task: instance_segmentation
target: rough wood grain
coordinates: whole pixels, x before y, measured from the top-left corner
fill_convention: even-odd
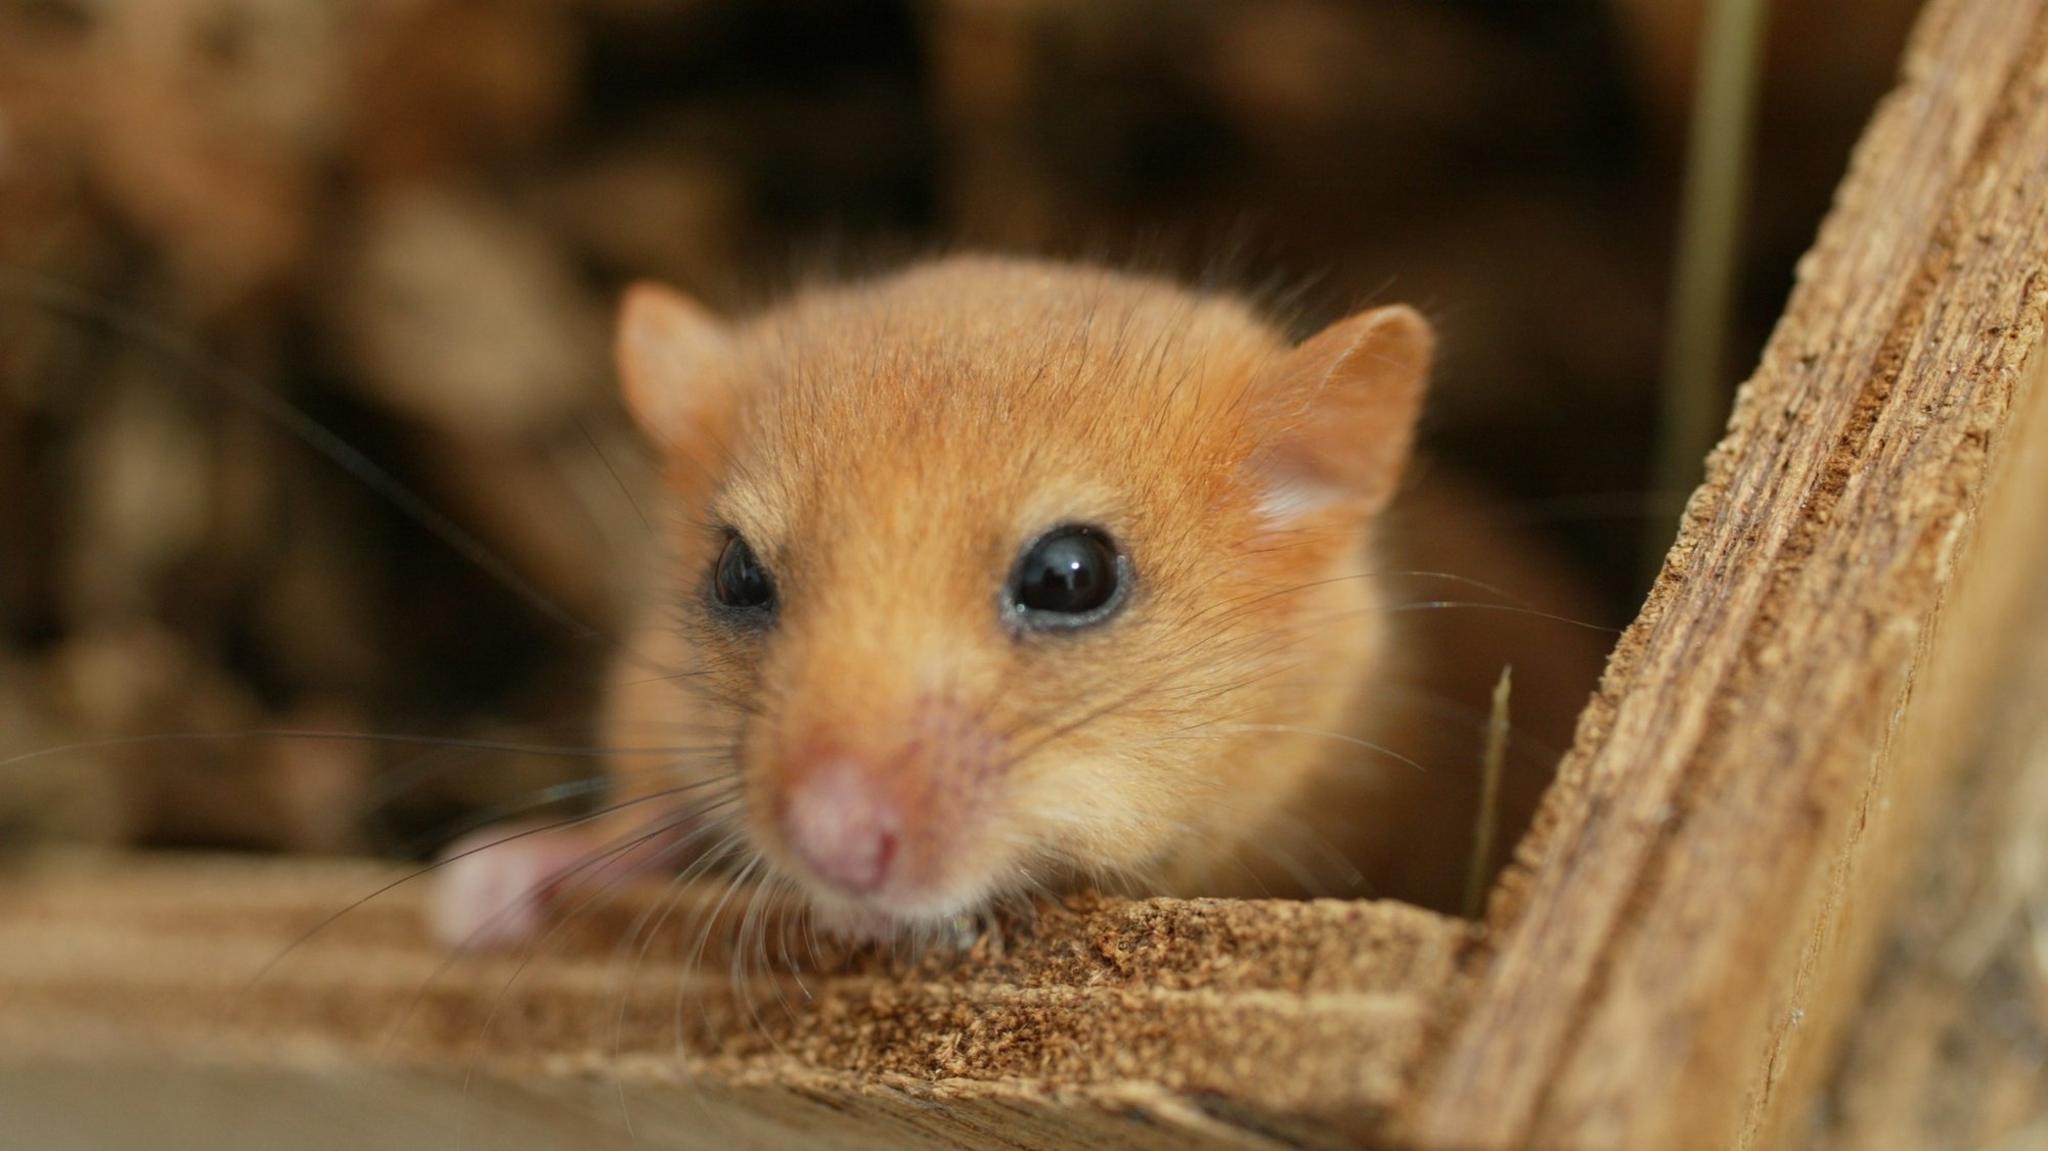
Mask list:
[[[1889,795],[1933,795],[1958,754],[1903,754],[1948,606],[1971,572],[2024,556],[2040,517],[2015,536],[1978,530],[1980,505],[2017,441],[2011,414],[2032,396],[2048,287],[2048,14],[2033,0],[1936,0],[1922,18],[1897,92],[1879,109],[1756,374],[1750,381],[1643,613],[1622,642],[1538,830],[1493,908],[1497,946],[1412,1111],[1407,1132],[1420,1146],[1621,1148],[1756,1146],[1777,1136],[1811,1064],[1826,1059],[1826,1027],[1801,1029],[1811,1007],[1831,1017],[1854,991],[1886,885],[1864,877],[1879,861],[1864,833]]]
[[[784,1146],[797,1134],[826,1147],[917,1145],[1205,1147],[1328,1144],[1371,1129],[1398,1096],[1469,931],[1465,924],[1395,904],[1081,901],[1009,931],[1006,948],[909,962],[825,959],[833,974],[731,982],[733,922],[699,935],[722,888],[690,890],[643,955],[628,947],[658,890],[592,907],[534,955],[450,958],[422,936],[415,884],[376,897],[297,947],[301,932],[391,877],[374,865],[161,860],[60,866],[10,876],[0,888],[0,1145],[28,1146],[66,1067],[89,1079],[131,1083],[139,1099],[163,1098],[166,1083],[273,1083],[306,1107],[221,1133],[207,1146],[275,1146],[286,1122],[309,1123],[344,1099],[402,1099],[385,1134],[394,1141],[421,1138],[415,1105],[492,1129],[519,1130],[506,1109],[542,1115],[541,1129],[624,1143],[623,1114],[644,1146],[693,1146],[729,1128],[743,1145]],[[133,1117],[144,1125],[167,1121],[161,1105]],[[481,1084],[473,1108],[461,1103],[470,1076]]]
[[[2009,629],[2022,654],[2011,675],[1990,686],[2001,716],[1974,744],[1949,796],[1925,811],[1929,832],[1911,855],[1912,871],[1876,956],[1874,977],[1845,1030],[1843,1053],[1790,1142],[1820,1151],[1915,1151],[1927,1147],[2027,1151],[2048,1146],[2048,839],[2048,634],[2048,601],[2035,600],[2029,624]],[[2048,573],[2039,563],[2028,573],[2037,589]]]
[[[159,1146],[270,1146],[312,1130],[335,1145],[658,1146],[1321,1147],[1391,1138],[1420,1149],[1847,1146],[1912,1109],[1888,1109],[1939,1055],[1910,1031],[1932,1018],[1976,1019],[1895,961],[1879,970],[1898,1002],[1865,1016],[1863,990],[1888,929],[1895,957],[1915,924],[1891,919],[1913,861],[2023,841],[2024,831],[1976,835],[1958,798],[1972,780],[2019,805],[2047,768],[2037,757],[1966,771],[1967,734],[1981,726],[2048,543],[2048,414],[2048,0],[1935,0],[1923,18],[1898,91],[1881,107],[1643,614],[1624,639],[1538,828],[1495,897],[1483,948],[1461,924],[1386,904],[1096,903],[1054,910],[1009,950],[919,966],[857,965],[804,987],[754,982],[750,1000],[674,939],[621,975],[613,944],[632,933],[631,901],[567,932],[544,962],[465,961],[443,970],[404,894],[373,901],[248,990],[244,979],[306,926],[379,878],[346,866],[166,862],[44,872],[0,884],[0,1144],[97,1146],[147,1130]],[[2025,1114],[2015,1062],[1968,1099],[1989,1113]],[[176,1124],[217,1122],[224,1093],[257,1093],[232,1132]],[[676,1045],[673,1002],[682,989],[694,1033]],[[61,1107],[113,1100],[68,1128]]]

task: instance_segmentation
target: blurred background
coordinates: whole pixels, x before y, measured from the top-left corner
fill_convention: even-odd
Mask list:
[[[466,814],[588,770],[588,762],[471,748],[281,738],[153,739],[283,729],[407,733],[492,742],[585,743],[596,681],[645,529],[627,494],[650,463],[617,409],[607,356],[608,309],[628,279],[659,276],[724,309],[747,310],[808,275],[857,272],[941,249],[992,248],[1114,260],[1259,294],[1304,330],[1366,301],[1410,300],[1437,320],[1445,347],[1429,432],[1433,453],[1495,487],[1520,518],[1553,534],[1601,586],[1618,624],[1632,613],[1646,541],[1667,533],[1684,494],[1647,486],[1699,3],[1685,0],[929,0],[898,3],[798,0],[0,0],[0,757],[84,745],[0,769],[0,844],[50,839],[425,854]],[[1747,372],[1871,105],[1886,88],[1914,5],[1906,0],[1778,0],[1772,7],[1729,376]]]

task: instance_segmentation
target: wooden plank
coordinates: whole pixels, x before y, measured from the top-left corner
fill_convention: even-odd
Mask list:
[[[1924,809],[1930,832],[1915,851],[1900,905],[1883,934],[1873,980],[1847,1025],[1842,1060],[1821,1086],[1793,1145],[1824,1151],[1919,1151],[1924,1148],[1964,1148],[2007,1151],[2048,1147],[2048,840],[2048,674],[2048,601],[2035,597],[2031,623],[2011,630],[2022,652],[2011,674],[1987,686],[1999,704],[1999,719],[1971,747],[1952,789]],[[2037,589],[2048,575],[2038,564],[2027,572]]]
[[[1766,1050],[1749,1088],[1743,1133],[1746,1146],[1803,1146],[1824,1114],[1842,1038],[1877,1001],[1867,987],[1886,933],[1918,930],[1926,908],[1911,896],[1918,879],[1914,864],[1944,866],[1960,856],[1982,865],[1996,853],[1995,837],[1942,841],[1954,813],[1984,801],[1985,756],[2009,753],[2013,724],[2039,716],[2036,643],[2048,637],[2037,593],[2048,573],[2048,532],[2041,513],[2041,496],[2048,488],[2048,358],[2041,358],[2001,433],[2006,440],[1968,532],[1977,541],[1960,540],[1953,557],[1956,577],[1923,643],[1843,838],[1814,892],[1813,929],[1804,936],[1790,980],[1772,989]],[[2029,785],[2022,764],[2001,781],[2009,799],[2024,799]],[[1924,1088],[1936,1094],[1946,1087],[1931,1081]]]
[[[450,958],[422,935],[416,884],[380,895],[294,948],[303,930],[391,878],[384,865],[243,860],[68,861],[11,875],[0,889],[0,1145],[20,1145],[73,1075],[135,1084],[135,1099],[163,1099],[166,1081],[219,1093],[240,1082],[289,1083],[282,1096],[305,1104],[250,1123],[245,1146],[276,1146],[291,1127],[388,1090],[401,1101],[388,1136],[401,1141],[422,1112],[509,1132],[491,1146],[539,1145],[569,1129],[608,1146],[629,1113],[639,1146],[695,1146],[712,1129],[720,1142],[776,1147],[799,1135],[821,1146],[1240,1147],[1330,1145],[1369,1131],[1400,1094],[1469,932],[1468,925],[1400,905],[1359,902],[1081,901],[1049,908],[969,955],[821,957],[830,974],[775,978],[757,964],[743,984],[732,981],[736,922],[699,936],[723,887],[682,890],[679,909],[642,955],[635,942],[641,914],[670,895],[657,886],[598,905],[533,954]],[[137,1116],[143,1126],[166,1121],[161,1108]]]
[[[1407,1117],[1406,1132],[1420,1146],[1621,1148],[1756,1145],[1771,1138],[1800,1098],[1777,1088],[1827,1046],[1793,1034],[1808,1012],[1854,994],[1869,931],[1845,918],[1855,891],[1879,903],[1885,887],[1856,877],[1874,861],[1862,833],[1888,796],[1937,794],[1958,753],[1901,755],[1916,703],[1916,677],[1934,666],[1944,611],[1969,573],[2030,555],[2042,516],[2007,534],[1979,531],[1981,502],[2018,442],[2012,413],[2031,404],[2048,290],[2048,15],[2035,0],[1935,0],[1919,24],[1899,88],[1878,111],[1756,374],[1750,381],[1643,613],[1622,641],[1517,874],[1499,892],[1490,922],[1498,943]]]
[[[348,1133],[338,1145],[784,1146],[1205,1147],[1337,1146],[1392,1137],[1420,1149],[1781,1146],[1814,1129],[1848,1147],[1811,1104],[1822,1092],[1873,1124],[1868,1085],[1918,1081],[1866,1055],[1835,1071],[1842,1036],[1929,1059],[1925,1045],[1885,1043],[1887,1014],[1859,1021],[1860,991],[1911,859],[1940,849],[1943,821],[1962,785],[1963,733],[1979,727],[2048,537],[2044,320],[2048,320],[2048,0],[1934,0],[1920,25],[1899,89],[1880,110],[1645,609],[1622,643],[1521,864],[1496,895],[1482,949],[1463,925],[1410,909],[1367,903],[1076,902],[994,950],[918,963],[858,962],[812,980],[729,980],[731,953],[676,931],[627,964],[616,963],[649,894],[603,908],[565,932],[539,960],[444,961],[421,937],[408,889],[361,907],[249,988],[244,981],[308,925],[386,876],[356,865],[163,860],[52,868],[0,884],[0,1145],[58,1146],[58,1100],[114,1099],[75,1130],[153,1145],[275,1146],[310,1129]],[[222,1098],[265,1098],[218,1132]],[[2034,767],[2014,768],[2005,793],[2020,797]],[[694,924],[715,893],[687,890]]]

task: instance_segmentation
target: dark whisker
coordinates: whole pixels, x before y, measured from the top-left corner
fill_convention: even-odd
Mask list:
[[[488,1044],[489,1033],[518,979],[555,937],[611,891],[620,878],[615,877],[600,884],[566,915],[559,916],[542,937],[527,947],[524,954],[493,1000],[482,1025],[478,1053],[465,1070],[463,1097],[466,1103],[478,1064]],[[601,871],[623,859],[636,848],[682,826],[679,820],[655,828],[644,834],[630,837],[563,874],[563,878],[575,878],[595,865]],[[407,1018],[429,986],[448,971],[467,952],[465,947],[457,949],[429,978],[407,1013]],[[680,843],[671,845],[658,854],[658,861],[685,850],[689,839],[687,835]],[[506,914],[517,909],[515,905],[498,914]],[[478,931],[489,929],[487,924]]]
[[[749,955],[748,939],[760,926],[756,916],[768,884],[753,881],[752,892],[738,927],[731,958],[732,982],[748,1011],[755,1028],[778,1054],[783,1054],[780,1046],[761,1018],[759,1007],[749,988],[746,961]],[[757,854],[736,879],[736,884],[747,884],[766,859]],[[765,974],[767,967],[765,947],[762,943],[759,959],[761,969]],[[787,1000],[782,1000],[783,1010],[788,1011]],[[779,985],[774,985],[780,998]]]
[[[621,973],[622,979],[638,972],[664,925],[678,906],[680,892],[695,878],[721,859],[741,833],[737,830],[727,829],[727,834],[688,866],[678,870],[665,887],[661,898],[636,918],[631,930],[622,939],[614,956],[623,954],[623,949],[639,941],[631,968]],[[623,1041],[626,1015],[631,994],[630,978],[619,986],[618,1006],[613,1023],[613,1063],[616,1068]],[[625,1126],[630,1133],[633,1127],[623,1081],[615,1072],[614,1077],[618,1100]],[[691,839],[718,829],[714,824],[691,834]],[[646,922],[650,914],[656,914],[650,926]]]
[[[704,927],[698,932],[696,943],[684,968],[686,973],[694,974],[701,969],[703,954],[709,942],[710,935],[737,888],[744,870],[728,882],[723,894],[704,921]],[[674,1005],[674,1028],[675,1042],[679,1052],[685,1049],[683,1027],[685,985],[679,979]],[[744,845],[743,836],[737,832],[725,842],[730,845],[718,859],[722,861]]]
[[[1481,602],[1436,600],[1410,602],[1382,608],[1388,614],[1400,614],[1414,611],[1444,609],[1467,609],[1491,611],[1526,616],[1617,636],[1623,634],[1623,629],[1581,620],[1559,614],[1511,605],[1493,604]]]
[[[590,431],[580,414],[575,420],[578,430],[611,477],[629,506],[646,529],[651,533],[653,525],[639,504],[611,461]]]
[[[402,886],[471,856],[532,836],[590,823],[629,808],[668,799],[715,781],[707,780],[652,793],[605,807],[590,813],[514,832],[500,839],[459,852],[416,869],[381,886],[324,918],[293,939],[285,948],[265,963],[250,979],[247,986],[253,988],[290,955],[348,915],[373,900]]]
[[[589,856],[572,867],[549,879],[549,883],[566,883],[579,880],[594,869],[600,874],[629,856],[633,850],[675,830],[688,818],[695,818],[694,811],[689,816],[657,824]],[[505,917],[520,912],[524,899],[537,898],[537,893],[527,893],[522,899],[495,912],[474,930],[468,940],[457,946],[416,991],[387,1036],[388,1043],[411,1018],[430,989],[458,963],[473,954],[471,941],[483,937]],[[494,1000],[485,1020],[482,1036],[487,1037],[507,991],[536,955],[571,922],[610,889],[611,880],[587,895],[569,915],[558,917],[540,939],[525,949],[525,953],[505,987]]]
[[[801,899],[801,891],[795,881],[786,876],[776,876],[774,901],[783,911],[780,922],[781,930],[777,932],[779,953],[783,968],[791,977],[807,1002],[813,999],[812,993],[803,980],[800,966],[790,952],[791,916],[807,909],[799,906],[795,912],[790,911],[791,901]],[[784,1008],[793,1013],[793,1008],[784,1000]]]
[[[618,648],[617,640],[562,608],[484,544],[407,487],[391,473],[326,426],[258,380],[216,356],[166,324],[46,277],[0,266],[0,290],[24,298],[70,320],[99,326],[157,355],[233,397],[349,474],[479,570],[582,641]]]
[[[251,729],[224,733],[182,732],[113,737],[76,742],[0,758],[0,769],[60,754],[95,751],[157,743],[187,743],[228,742],[263,739],[294,739],[392,744],[575,758],[602,758],[624,754],[683,754],[697,749],[664,747],[622,748],[596,746],[555,746],[491,740],[425,736],[391,733],[275,729]]]
[[[1254,724],[1232,723],[1213,727],[1217,732],[1265,732],[1314,736],[1348,744],[1383,755],[1426,774],[1428,769],[1418,762],[1384,745],[1354,735],[1309,727],[1284,724]],[[1200,725],[1191,725],[1187,730]]]

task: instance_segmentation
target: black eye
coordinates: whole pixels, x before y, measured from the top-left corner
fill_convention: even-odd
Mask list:
[[[774,598],[774,586],[767,570],[744,539],[733,534],[728,539],[715,565],[713,573],[713,593],[718,603],[729,608],[744,609],[763,609],[771,606]]]
[[[1121,604],[1126,562],[1111,539],[1100,530],[1086,526],[1072,525],[1054,529],[1030,545],[1021,556],[1012,578],[1009,595],[1012,616],[1025,627],[1039,629],[1079,627],[1103,619]]]

